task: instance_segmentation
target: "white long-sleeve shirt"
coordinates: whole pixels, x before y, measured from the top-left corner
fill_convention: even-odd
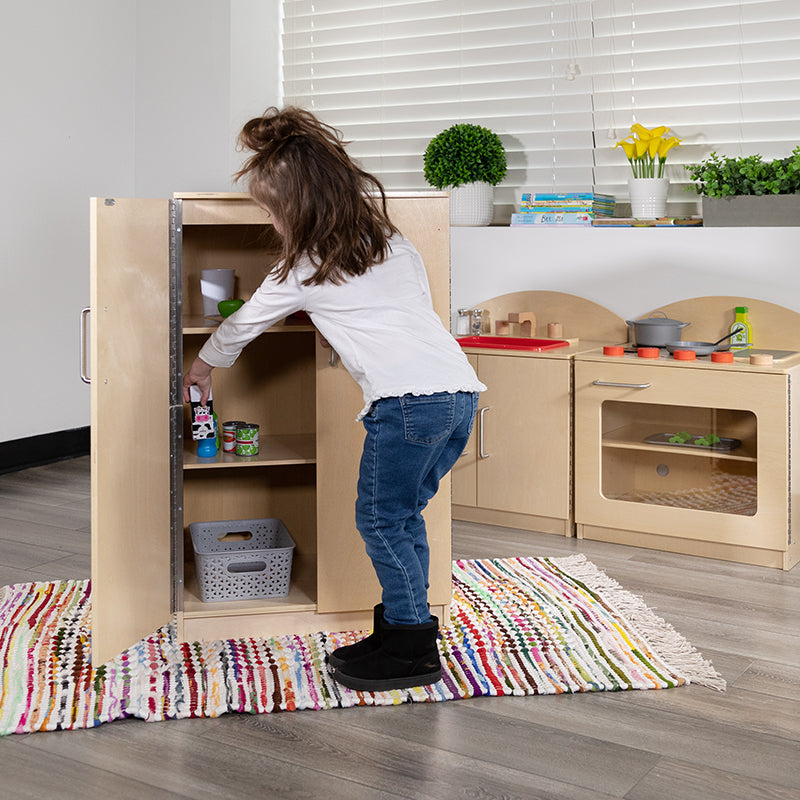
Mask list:
[[[444,392],[485,390],[460,347],[444,326],[433,308],[427,275],[420,255],[406,238],[398,235],[391,238],[389,257],[360,276],[355,276],[340,284],[303,285],[303,281],[314,273],[308,260],[300,261],[282,284],[268,276],[249,301],[222,323],[200,350],[200,358],[213,367],[230,367],[247,344],[269,327],[300,309],[308,313],[314,325],[337,352],[344,366],[361,387],[365,405],[357,419],[363,418],[375,400],[407,394],[421,395]]]

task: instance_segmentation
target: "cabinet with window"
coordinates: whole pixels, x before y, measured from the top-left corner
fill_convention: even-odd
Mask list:
[[[752,366],[744,353],[734,364],[676,361],[666,355],[655,361],[638,359],[635,354],[616,359],[598,353],[578,355],[575,365],[575,512],[578,536],[789,569],[798,561],[796,488],[793,484],[792,458],[797,453],[797,400],[792,395],[792,382],[800,378],[800,353],[768,366]]]

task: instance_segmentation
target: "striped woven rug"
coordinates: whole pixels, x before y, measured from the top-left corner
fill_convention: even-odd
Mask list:
[[[374,693],[352,691],[334,682],[325,666],[324,653],[361,637],[356,633],[333,633],[190,643],[176,641],[173,624],[164,627],[106,664],[92,668],[90,661],[90,587],[88,581],[16,584],[0,590],[0,734],[92,727],[116,719],[134,717],[149,721],[197,717],[215,717],[228,712],[263,713],[278,711],[442,701],[480,696],[527,695],[670,688],[694,682],[722,690],[725,682],[689,643],[636,597],[579,555],[565,558],[524,558],[454,561],[450,626],[443,627],[440,642],[444,678],[430,687]]]

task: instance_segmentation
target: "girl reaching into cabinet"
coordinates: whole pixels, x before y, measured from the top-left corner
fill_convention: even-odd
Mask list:
[[[460,348],[433,309],[426,271],[418,252],[390,221],[383,188],[376,178],[360,169],[348,156],[340,133],[303,109],[289,107],[282,110],[272,108],[244,125],[238,140],[251,154],[236,177],[247,180],[250,196],[269,213],[282,242],[281,258],[249,301],[220,324],[183,378],[184,398],[188,403],[190,385],[199,386],[204,403],[209,394],[213,368],[231,366],[245,346],[265,330],[294,312],[304,310],[363,390],[364,406],[358,418],[367,429],[357,482],[355,521],[382,588],[382,602],[375,606],[373,631],[367,638],[329,653],[328,660],[336,680],[349,688],[372,691],[427,685],[442,678],[438,647],[439,620],[431,615],[427,604],[429,548],[422,511],[466,446],[477,410],[478,392],[485,389]]]

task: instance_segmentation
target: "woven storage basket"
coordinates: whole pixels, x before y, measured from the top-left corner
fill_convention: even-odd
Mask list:
[[[483,182],[476,182],[450,188],[450,220],[451,226],[459,227],[480,226],[488,226],[493,220],[493,188],[491,184]]]
[[[200,588],[201,600],[205,602],[284,596],[288,595],[294,542],[280,519],[257,519],[227,520],[192,523],[189,527],[193,546],[196,572]]]

